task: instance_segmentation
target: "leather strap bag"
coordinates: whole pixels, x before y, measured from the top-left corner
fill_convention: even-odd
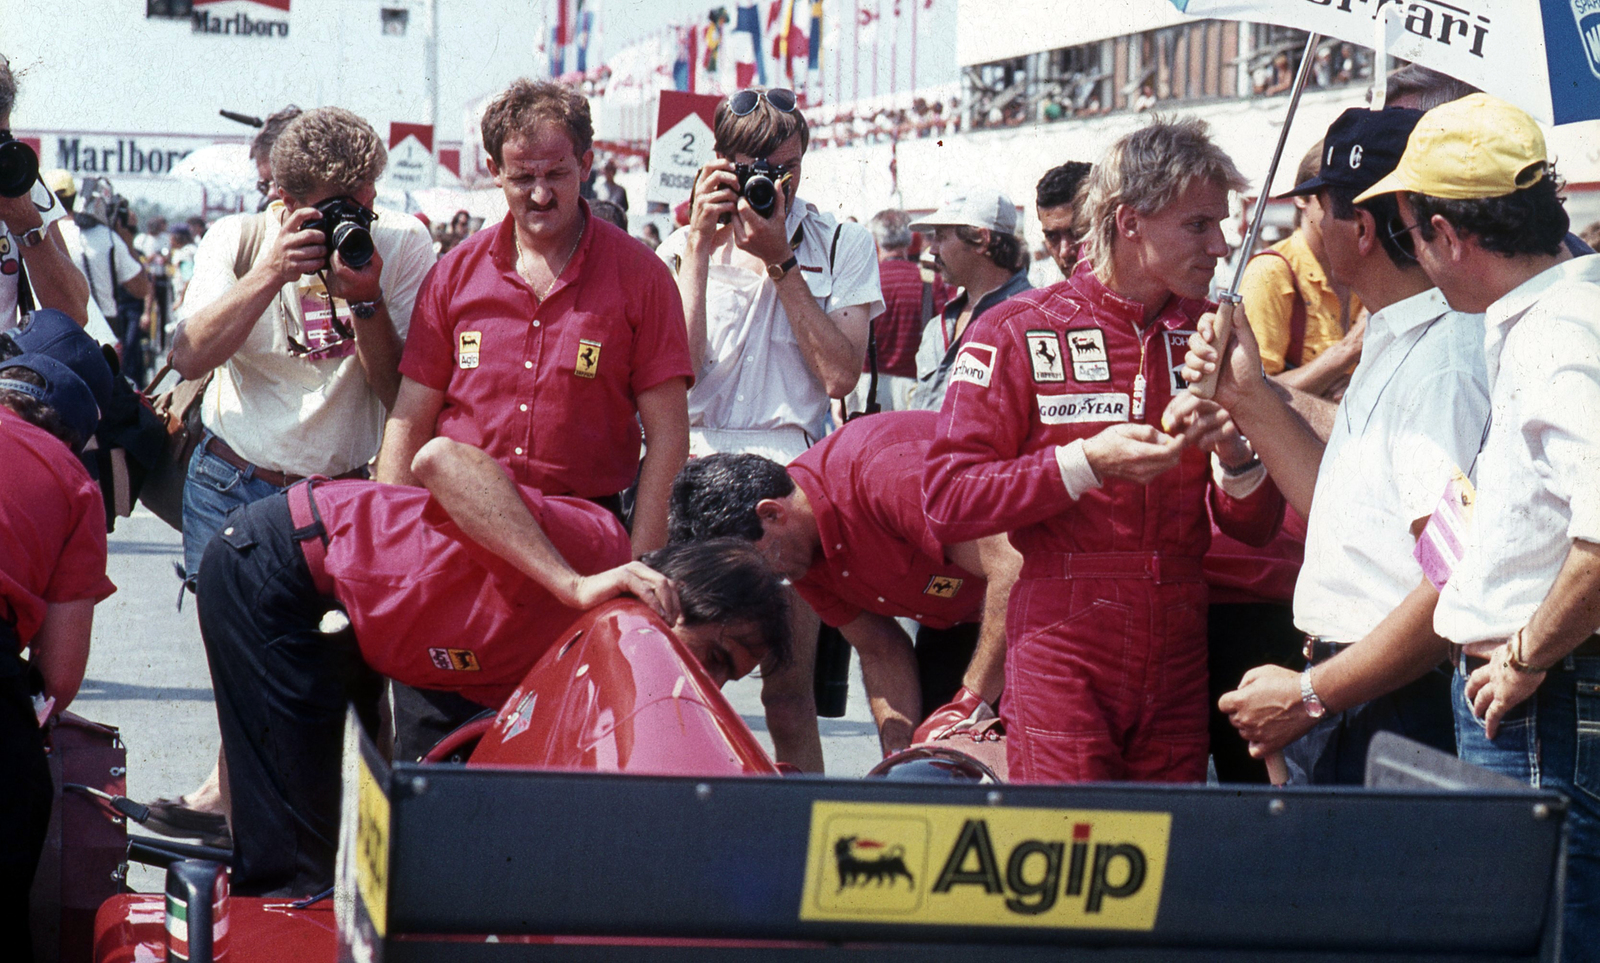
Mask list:
[[[162,463],[148,474],[140,491],[140,501],[155,514],[174,528],[181,531],[183,492],[189,462],[204,433],[201,417],[201,400],[214,375],[214,370],[195,380],[182,380],[166,391],[155,393],[155,389],[173,369],[170,353],[165,365],[150,381],[144,396],[154,411],[166,424],[168,435],[167,454]],[[259,252],[265,231],[265,214],[257,214],[246,219],[241,227],[240,241],[234,268],[236,278],[242,278],[253,264]]]

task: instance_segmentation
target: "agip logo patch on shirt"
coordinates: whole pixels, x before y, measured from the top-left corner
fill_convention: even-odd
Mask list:
[[[577,376],[591,379],[596,377],[602,344],[596,341],[579,339],[574,372]]]
[[[986,388],[990,385],[995,355],[995,348],[989,345],[973,342],[969,342],[960,348],[950,370],[949,383],[965,382]]]
[[[458,357],[458,365],[460,369],[474,369],[479,366],[481,342],[481,332],[475,331],[464,331],[459,334]]]
[[[1059,337],[1056,332],[1047,330],[1029,330],[1025,335],[1032,370],[1033,382],[1040,383],[1065,382],[1065,374]]]
[[[428,648],[429,657],[436,668],[446,671],[468,671],[473,672],[480,671],[481,667],[473,651],[464,649],[448,648],[436,648]]]
[[[1099,328],[1070,329],[1066,333],[1068,347],[1073,366],[1073,378],[1079,382],[1101,382],[1110,380],[1109,363],[1103,332]]]
[[[924,595],[945,599],[952,599],[957,595],[964,583],[963,579],[940,575],[933,575],[924,591]]]

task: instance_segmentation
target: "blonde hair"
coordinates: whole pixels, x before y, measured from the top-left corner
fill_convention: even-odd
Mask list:
[[[1124,205],[1143,215],[1150,215],[1169,205],[1195,181],[1212,182],[1233,191],[1242,191],[1248,183],[1228,155],[1209,139],[1206,122],[1194,117],[1170,119],[1157,115],[1143,128],[1119,138],[1093,166],[1083,188],[1080,221],[1086,226],[1085,255],[1104,277],[1109,274],[1117,210]]]
[[[287,196],[302,200],[323,190],[333,191],[336,195],[349,194],[375,183],[387,164],[387,153],[382,141],[368,122],[350,111],[333,106],[305,111],[288,124],[271,147],[270,156],[273,179]]]

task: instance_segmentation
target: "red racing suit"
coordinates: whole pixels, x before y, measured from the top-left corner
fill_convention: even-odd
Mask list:
[[[1144,307],[1110,292],[1083,262],[1069,281],[1017,296],[974,323],[954,366],[925,469],[924,496],[932,532],[945,545],[1008,531],[1025,564],[1008,609],[1005,695],[999,712],[1007,727],[1009,773],[1017,781],[1204,780],[1207,750],[1206,588],[1200,567],[1210,539],[1207,498],[1222,529],[1245,543],[1263,544],[1277,531],[1284,500],[1269,480],[1235,500],[1215,486],[1208,454],[1185,448],[1180,464],[1146,485],[1110,478],[1072,500],[1057,459],[1057,448],[1130,420],[1157,426],[1176,389],[1188,336],[1210,303],[1172,297],[1152,324],[1144,325]]]

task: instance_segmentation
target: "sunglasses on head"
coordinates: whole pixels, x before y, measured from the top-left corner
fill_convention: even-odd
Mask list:
[[[793,113],[797,106],[796,94],[791,90],[783,87],[763,91],[751,89],[741,90],[729,98],[729,109],[735,116],[742,117],[754,111],[761,100],[765,100],[774,109],[783,113]]]

